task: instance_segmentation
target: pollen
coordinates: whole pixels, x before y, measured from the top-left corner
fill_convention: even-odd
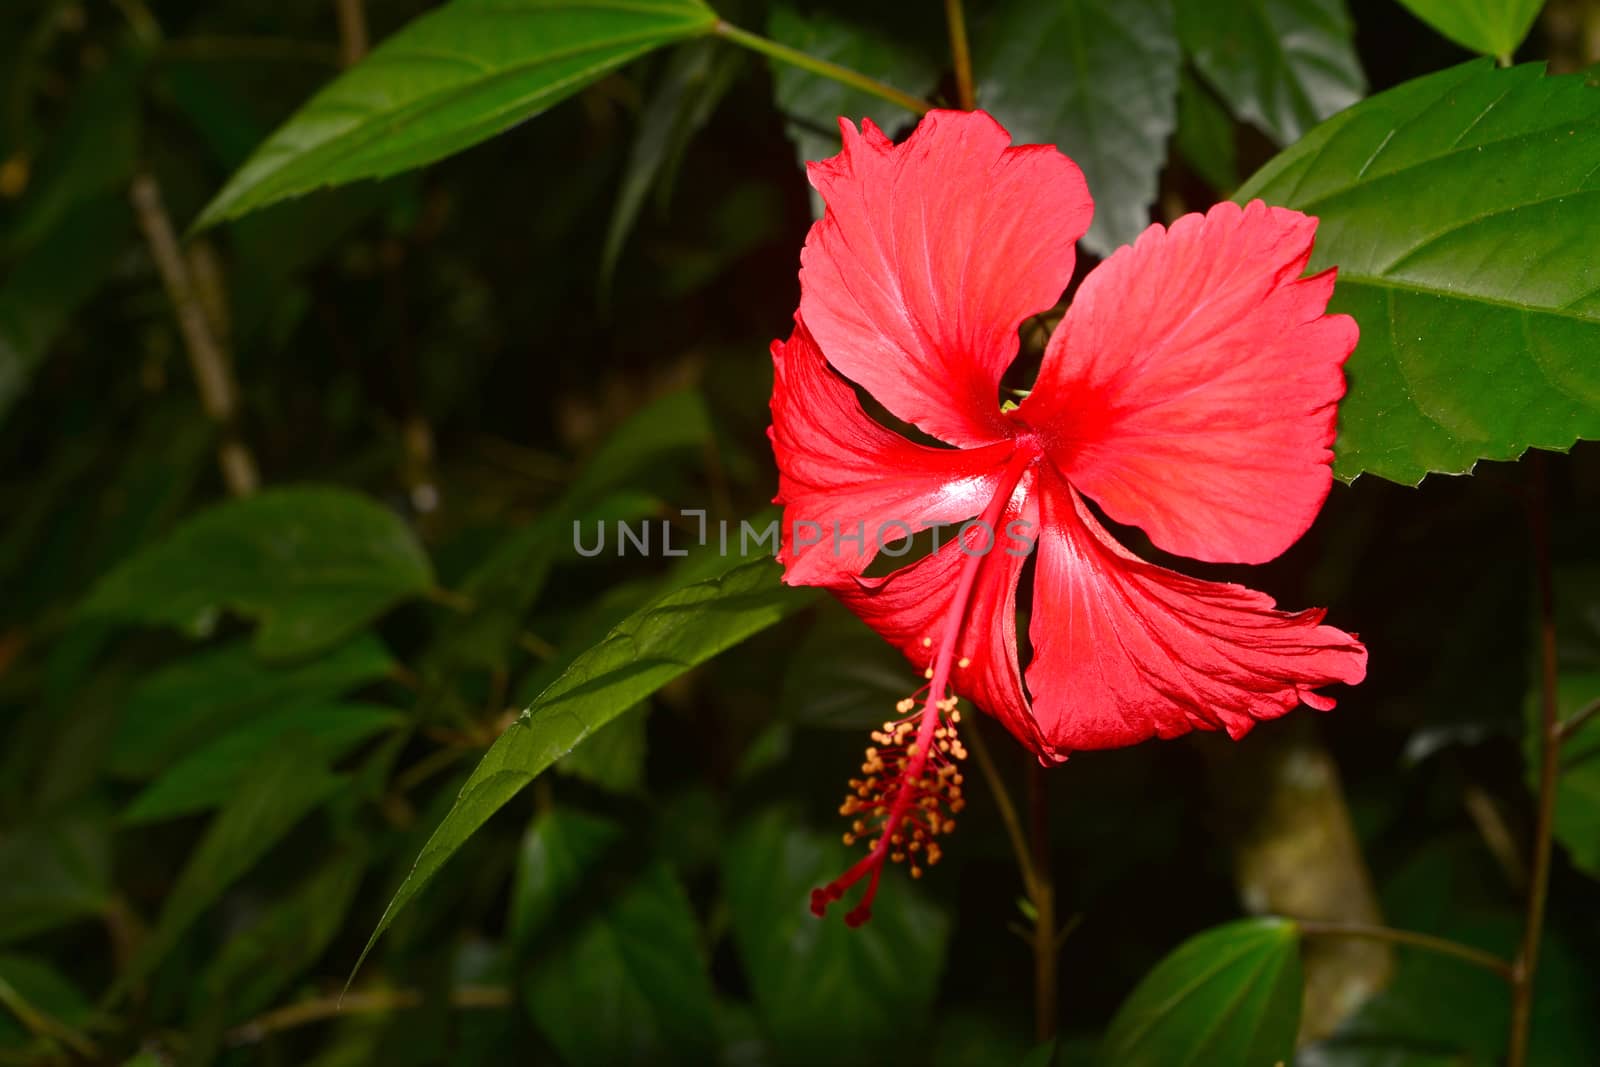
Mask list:
[[[884,861],[905,865],[914,880],[940,861],[944,851],[938,841],[955,830],[955,816],[965,808],[964,781],[960,763],[968,753],[958,734],[958,698],[925,696],[922,709],[911,715],[919,700],[916,695],[896,703],[902,718],[890,720],[871,733],[858,776],[850,779],[839,813],[852,821],[842,839],[847,846],[866,840],[870,852],[831,885],[813,892],[811,909],[819,915],[857,881],[870,874],[869,886],[860,903],[846,915],[847,924],[857,927],[868,919]]]

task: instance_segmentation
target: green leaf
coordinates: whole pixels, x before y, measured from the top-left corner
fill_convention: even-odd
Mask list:
[[[232,796],[211,822],[165,900],[158,924],[119,979],[119,988],[126,990],[151,972],[175,943],[225,890],[263,858],[274,845],[345,783],[294,746],[289,744],[264,753],[246,775],[237,780]]]
[[[587,742],[556,762],[555,768],[558,774],[579,779],[612,792],[625,794],[638,792],[643,788],[647,739],[648,702],[643,702],[634,709],[618,716],[597,730]]]
[[[1407,9],[1442,35],[1466,48],[1486,55],[1510,57],[1522,43],[1544,4],[1544,0],[1399,0]]]
[[[1178,101],[1178,127],[1174,145],[1176,151],[1200,177],[1218,191],[1230,191],[1239,184],[1238,154],[1233,120],[1214,92],[1185,69],[1181,74]]]
[[[1314,125],[1358,101],[1365,92],[1365,80],[1354,49],[1351,23],[1343,0],[1216,0],[1206,3],[1177,3],[1179,33],[1185,50],[1200,73],[1241,120],[1254,124],[1283,146],[1295,142]]]
[[[230,935],[209,964],[190,998],[191,1013],[197,1016],[210,1012],[223,1012],[222,1023],[233,1024],[262,1011],[318,959],[341,930],[342,923],[355,897],[369,858],[361,847],[337,851],[279,899],[271,901],[250,924]]]
[[[81,609],[85,614],[130,622],[172,624],[200,637],[210,632],[225,609],[260,621],[253,647],[265,658],[288,658],[315,653],[345,639],[401,600],[426,593],[433,585],[432,566],[410,530],[396,515],[361,495],[335,488],[278,489],[221,504],[187,521],[164,540],[135,556],[99,582]]]
[[[140,793],[120,815],[124,824],[150,823],[217,807],[232,795],[236,782],[248,772],[263,752],[291,737],[304,758],[326,767],[364,741],[404,723],[405,717],[393,708],[362,704],[316,703],[283,709],[249,721],[186,757]]]
[[[755,996],[757,1009],[784,1063],[921,1062],[918,1047],[907,1038],[918,1033],[930,1010],[944,963],[949,923],[896,869],[886,874],[869,923],[852,930],[836,914],[820,921],[809,910],[810,891],[844,871],[860,855],[837,841],[793,825],[784,812],[773,811],[754,819],[738,833],[724,855],[724,878],[736,947]]]
[[[689,669],[775,623],[812,600],[814,592],[783,587],[774,561],[765,557],[719,561],[716,574],[669,591],[622,621],[597,645],[580,655],[522,714],[494,744],[467,781],[452,808],[425,845],[414,866],[393,897],[363,951],[362,959],[394,918],[462,844],[498,810],[543,771],[607,723]]]
[[[669,175],[694,136],[703,128],[740,69],[744,56],[713,41],[693,41],[676,48],[642,113],[605,238],[601,270],[603,282],[608,286],[625,243],[653,186],[670,184]]]
[[[1020,142],[1056,144],[1082,168],[1095,204],[1094,219],[1083,243],[1100,256],[1136,238],[1148,226],[1169,139],[1176,126],[1180,52],[1172,0],[1006,0],[982,27],[973,47],[979,100]]]
[[[507,923],[511,940],[518,953],[527,954],[535,938],[548,933],[561,910],[572,902],[591,873],[625,841],[624,827],[615,820],[574,810],[556,809],[538,817],[529,826],[518,853]]]
[[[0,943],[40,933],[100,913],[111,899],[111,853],[107,821],[93,812],[74,812],[0,831],[0,891]]]
[[[63,1029],[70,1032],[82,1028],[93,1020],[93,1008],[83,994],[66,978],[51,966],[32,957],[17,955],[0,955],[0,1049],[24,1045],[30,1036],[29,1025],[44,1027],[48,1033],[59,1036]]]
[[[293,664],[273,665],[260,661],[243,640],[189,656],[146,677],[129,694],[119,716],[108,769],[118,777],[146,780],[238,725],[288,706],[325,702],[342,693],[390,675],[397,666],[382,643],[370,634],[362,635],[316,659]]]
[[[714,13],[697,0],[455,0],[412,21],[315,96],[262,144],[205,210],[196,225],[205,226],[323,186],[386,176],[432,162],[527,120],[652,48],[708,32],[716,22]]]
[[[682,886],[666,865],[658,861],[617,881],[597,864],[621,837],[617,823],[558,809],[542,816],[530,829],[514,897],[540,912],[533,930],[543,929],[524,988],[524,1000],[537,1026],[567,1062],[574,1065],[665,1062],[708,1062],[715,1035],[713,991],[700,945],[697,921]],[[546,926],[553,909],[559,910],[563,921],[553,929]]]
[[[1292,922],[1275,918],[1229,922],[1187,940],[1146,975],[1116,1013],[1104,1038],[1104,1061],[1123,1067],[1182,1067],[1206,1064],[1272,1064],[1290,1061],[1299,1024],[1302,984],[1297,930]]]
[[[921,685],[920,674],[901,654],[844,607],[826,601],[818,610],[813,624],[789,659],[777,701],[781,717],[803,725],[849,729],[878,728],[899,701]]]
[[[768,37],[820,59],[836,63],[917,96],[926,95],[937,83],[939,69],[920,52],[904,43],[904,34],[887,32],[822,10],[803,12],[790,3],[774,3],[767,18]],[[787,118],[786,131],[801,163],[829,158],[841,150],[837,121],[843,116],[857,123],[868,117],[891,133],[914,118],[898,105],[788,64],[772,64],[775,106]],[[815,213],[821,215],[821,200],[813,190],[812,200]]]
[[[1585,235],[1600,223],[1600,93],[1580,75],[1547,77],[1533,64],[1502,71],[1480,60],[1403,84],[1344,112],[1274,159],[1236,194],[1240,202],[1256,197],[1321,217],[1312,269],[1338,265],[1339,277],[1330,310],[1355,315],[1362,338],[1347,366],[1349,392],[1341,404],[1335,473],[1347,480],[1365,472],[1413,485],[1429,472],[1467,473],[1479,459],[1512,460],[1529,447],[1565,449],[1577,439],[1600,436],[1600,364],[1592,356],[1600,342],[1600,266]]]

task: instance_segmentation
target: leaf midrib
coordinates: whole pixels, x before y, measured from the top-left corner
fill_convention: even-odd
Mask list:
[[[1600,328],[1600,318],[1583,315],[1558,307],[1524,304],[1462,291],[1441,288],[1374,275],[1349,271],[1340,267],[1336,286],[1365,285],[1369,287],[1487,305],[1523,314],[1555,316]]]
[[[642,51],[666,42],[707,32],[713,23],[709,18],[691,19],[686,16],[678,22],[548,53],[464,80],[454,86],[416,98],[391,111],[367,109],[364,114],[375,117],[361,120],[308,148],[279,145],[278,137],[305,116],[334,106],[337,102],[314,99],[261,146],[260,153],[239,172],[241,176],[250,171],[252,161],[265,172],[233,202],[224,202],[216,217],[231,217],[255,205],[281,198],[306,179],[294,177],[297,170],[312,161],[318,169],[336,166],[367,147],[466,95],[533,73],[542,66],[609,51],[614,54],[584,70],[542,86],[533,93],[483,115],[473,126],[498,121],[506,112],[529,106],[609,64],[621,65]],[[411,53],[427,61],[438,61],[445,53],[413,53],[410,45],[401,42],[393,51],[374,53],[375,63],[402,62]],[[586,5],[572,4],[540,9],[541,13]],[[521,14],[531,13],[525,9],[506,9]],[[647,9],[618,8],[614,9],[641,12]],[[209,208],[202,218],[214,215]],[[664,12],[652,9],[647,13],[660,14]]]
[[[1363,190],[1418,169],[1447,161],[1459,155],[1537,138],[1563,128],[1575,129],[1581,126],[1600,129],[1600,118],[1592,118],[1579,122],[1572,121],[1555,123],[1485,142],[1453,147],[1439,154],[1427,157],[1365,180],[1363,176],[1402,127],[1396,126],[1352,182],[1324,192],[1294,204],[1297,210],[1313,213],[1315,208],[1344,195]],[[1315,169],[1315,163],[1327,152],[1332,136],[1320,146],[1308,162],[1307,173]],[[1421,117],[1423,113],[1409,117],[1404,121],[1408,124]],[[1584,190],[1580,187],[1562,195],[1573,195]],[[1428,106],[1436,106],[1441,98],[1435,98]],[[1483,117],[1480,113],[1474,124]],[[1593,175],[1593,169],[1584,180]],[[1470,132],[1470,126],[1462,133]]]

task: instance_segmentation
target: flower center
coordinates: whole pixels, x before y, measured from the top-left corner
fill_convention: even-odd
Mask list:
[[[840,877],[812,893],[811,910],[819,916],[861,878],[870,877],[861,901],[845,915],[848,926],[857,927],[869,919],[885,860],[910,863],[912,877],[920,877],[924,864],[936,864],[943,850],[935,839],[954,830],[953,816],[963,808],[962,777],[955,761],[966,755],[956,731],[960,717],[950,683],[954,670],[969,667],[969,660],[956,657],[978,575],[998,542],[999,522],[1024,473],[1041,453],[1031,440],[1019,447],[1010,459],[980,520],[990,533],[989,550],[965,555],[954,595],[944,615],[939,632],[923,638],[923,647],[935,651],[925,674],[929,684],[896,706],[904,718],[890,721],[873,734],[862,767],[863,778],[852,779],[840,814],[856,817],[844,838],[846,845],[869,836],[869,852]],[[913,713],[918,697],[924,699],[921,711]]]

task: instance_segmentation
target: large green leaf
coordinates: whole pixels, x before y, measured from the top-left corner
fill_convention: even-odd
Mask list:
[[[1298,935],[1293,922],[1276,919],[1240,920],[1216,927],[1184,942],[1146,975],[1117,1012],[1104,1039],[1104,1061],[1123,1067],[1183,1067],[1212,1064],[1269,1065],[1291,1060],[1299,1021],[1302,987]]]
[[[260,147],[205,210],[198,224],[208,225],[323,186],[386,176],[440,159],[536,115],[610,71],[656,47],[710,31],[716,15],[697,0],[455,0],[412,21],[315,96]]]
[[[297,488],[270,491],[219,505],[186,522],[165,539],[123,564],[96,585],[83,607],[84,613],[132,622],[172,624],[198,636],[210,632],[225,609],[260,621],[254,644],[258,654],[272,659],[311,654],[341,641],[399,601],[428,592],[434,582],[430,563],[410,530],[397,516],[362,495],[330,488]]]
[[[921,1062],[915,1039],[931,1008],[944,962],[949,922],[896,871],[889,872],[875,902],[872,921],[857,929],[848,928],[837,913],[819,921],[809,910],[810,891],[845,870],[860,855],[837,841],[795,825],[784,811],[772,811],[751,821],[738,833],[724,855],[723,871],[736,948],[752,988],[759,1013],[782,1062],[795,1064]]]
[[[109,758],[109,770],[118,777],[148,779],[236,726],[288,706],[324,702],[340,694],[388,676],[397,667],[384,645],[372,635],[362,635],[318,658],[293,664],[274,665],[260,661],[243,640],[188,656],[144,678],[129,692],[120,712]]]
[[[395,893],[368,942],[362,958],[398,913],[477,829],[544,770],[607,723],[681,674],[781,619],[811,600],[814,592],[783,587],[774,561],[764,556],[753,559],[717,560],[715,574],[673,589],[624,619],[597,645],[580,655],[523,713],[493,745],[463,787],[455,803],[424,846],[414,866]]]
[[[1169,139],[1176,126],[1180,52],[1172,0],[1006,0],[983,26],[974,46],[979,103],[993,113],[1019,142],[1056,144],[1082,168],[1095,204],[1093,224],[1083,240],[1088,249],[1103,255],[1135,238],[1148,226]]]
[[[1210,0],[1204,3],[1182,2],[1177,4],[1180,38],[1193,63],[1240,119],[1254,124],[1283,146],[1297,141],[1311,126],[1361,99],[1366,85],[1354,48],[1351,23],[1343,0]]]
[[[1361,325],[1361,341],[1347,367],[1349,393],[1341,405],[1335,472],[1347,480],[1367,471],[1410,485],[1430,472],[1467,473],[1479,459],[1513,459],[1530,446],[1559,449],[1600,433],[1600,265],[1591,236],[1600,222],[1600,93],[1580,75],[1546,77],[1536,65],[1500,70],[1487,61],[1476,61],[1407,83],[1343,112],[1269,163],[1236,194],[1240,202],[1257,197],[1321,217],[1312,268],[1340,268],[1332,309],[1353,314]]]
[[[803,11],[786,1],[773,4],[766,24],[769,37],[813,56],[844,66],[914,95],[924,95],[935,86],[939,71],[920,50],[907,44],[903,36],[821,10]],[[843,116],[858,124],[867,117],[891,133],[915,118],[900,106],[794,66],[775,62],[772,67],[775,104],[787,119],[786,130],[801,163],[834,157],[841,149],[837,121]],[[812,201],[815,212],[821,215],[821,200],[813,190]]]
[[[1544,0],[1399,0],[1403,5],[1442,35],[1466,48],[1491,56],[1511,56],[1523,41],[1544,4]]]
[[[715,1037],[713,991],[700,945],[697,921],[681,884],[668,866],[658,860],[632,871],[607,871],[599,861],[614,851],[622,830],[614,821],[556,809],[540,817],[530,829],[519,866],[513,898],[533,912],[525,922],[514,912],[512,926],[531,941],[532,966],[524,985],[524,1001],[539,1028],[561,1054],[562,1061],[577,1067],[626,1063],[708,1062]]]
[[[213,820],[192,852],[164,904],[156,927],[118,981],[122,989],[136,983],[157,965],[174,944],[229,886],[251,868],[302,819],[328,799],[344,782],[293,746],[283,746],[266,752],[251,770],[237,781],[233,795]]]

